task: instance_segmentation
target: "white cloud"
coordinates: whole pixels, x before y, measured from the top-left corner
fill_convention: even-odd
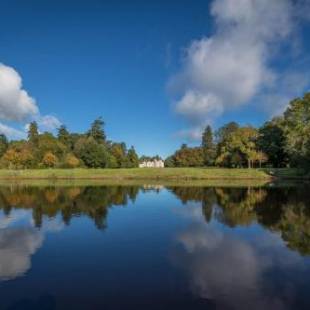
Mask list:
[[[191,141],[200,140],[202,136],[203,126],[197,126],[189,129],[186,129],[178,131],[175,136],[178,137]]]
[[[196,121],[204,120],[206,115],[217,115],[222,113],[223,109],[221,102],[218,97],[210,93],[204,95],[200,92],[196,92],[191,90],[188,90],[178,103],[176,107],[177,112],[184,115],[188,116],[191,120]]]
[[[12,127],[6,125],[0,122],[0,133],[5,135],[6,137],[10,137],[12,139],[22,139],[26,137],[26,132],[21,130],[16,129]]]
[[[39,131],[40,132],[49,131],[53,131],[58,128],[59,128],[62,123],[56,117],[51,115],[47,115],[41,116],[42,115],[38,115],[32,118],[32,119],[36,121],[38,125]],[[24,139],[27,137],[27,133],[29,128],[29,123],[27,123],[23,126],[22,130],[9,126],[0,122],[0,133],[3,134],[11,139]]]
[[[5,121],[12,121],[24,124],[25,121],[33,120],[37,121],[40,131],[52,131],[61,125],[61,123],[55,116],[49,115],[41,115],[35,100],[23,88],[22,79],[18,72],[13,68],[0,63],[0,120]],[[0,132],[13,139],[26,138],[27,124],[23,126],[25,130],[19,130],[8,125],[0,122]]]
[[[0,119],[17,121],[21,121],[30,116],[34,115],[38,113],[38,108],[34,99],[28,95],[28,94],[22,87],[22,80],[19,74],[12,68],[0,63]]]
[[[55,130],[56,128],[60,127],[61,123],[57,117],[50,115],[45,115],[43,116],[38,116],[36,119],[37,122],[39,127],[41,130],[42,131],[46,130],[49,131]]]
[[[275,87],[278,77],[278,72],[270,67],[270,62],[275,58],[277,46],[295,32],[295,8],[291,0],[272,1],[268,0],[214,0],[211,6],[211,15],[214,19],[216,28],[214,35],[193,41],[187,49],[185,55],[180,72],[171,78],[169,87],[180,94],[175,106],[176,112],[184,116],[195,127],[201,127],[228,110],[247,104],[264,90],[270,88],[271,84]]]
[[[60,121],[57,117],[51,115],[47,115],[41,116],[42,115],[38,115],[32,119],[37,122],[39,133],[41,133],[45,131],[53,131],[61,126],[62,123]],[[24,125],[24,132],[26,133],[28,132],[30,123],[28,123]]]

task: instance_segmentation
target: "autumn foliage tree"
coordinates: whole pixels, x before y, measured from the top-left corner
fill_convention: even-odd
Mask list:
[[[56,155],[55,155],[51,152],[49,151],[45,153],[43,157],[42,162],[43,166],[46,167],[51,168],[56,166],[58,160]]]

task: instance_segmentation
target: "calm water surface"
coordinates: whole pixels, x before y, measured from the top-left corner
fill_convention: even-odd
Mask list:
[[[310,309],[310,187],[304,185],[255,187],[195,187],[131,186],[64,186],[37,187],[9,185],[0,187],[0,309],[194,309]]]

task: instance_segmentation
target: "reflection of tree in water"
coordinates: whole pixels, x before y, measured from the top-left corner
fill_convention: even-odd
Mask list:
[[[100,187],[92,186],[90,187],[47,187],[43,188],[35,187],[15,187],[11,188],[5,187],[0,187],[0,207],[8,216],[11,210],[20,208],[32,210],[33,221],[37,227],[41,227],[43,216],[53,218],[60,213],[65,224],[70,224],[72,217],[85,215],[93,219],[98,228],[105,228],[108,208],[114,205],[126,205],[129,200],[134,201],[140,188],[136,186],[104,186]]]
[[[264,204],[257,207],[257,211],[260,222],[266,226],[276,231],[280,232],[283,239],[291,249],[297,249],[302,255],[310,255],[310,210],[309,187],[305,186],[300,186],[298,187],[290,187],[282,190],[281,194],[278,189],[268,196]]]
[[[232,188],[216,188],[215,190],[218,201],[218,205],[222,207],[222,212],[218,214],[218,219],[222,222],[231,227],[234,227],[238,225],[249,225],[256,220],[256,216],[255,207],[258,203],[264,201],[266,195],[266,191],[262,188],[255,189],[253,188],[234,189]]]
[[[213,188],[191,187],[170,187],[169,189],[184,203],[191,201],[202,203],[202,213],[208,223],[212,217],[230,227],[249,225],[254,222],[257,222],[271,230],[279,232],[284,240],[291,249],[298,250],[301,254],[310,255],[310,201],[308,197],[309,188],[306,186],[295,186],[297,187],[265,188]]]
[[[208,222],[211,220],[212,216],[213,207],[216,202],[217,204],[217,199],[216,194],[214,190],[214,188],[208,187],[187,187],[183,186],[181,187],[169,187],[168,189],[173,193],[181,200],[183,204],[187,203],[189,201],[197,202],[201,202],[202,204],[202,211],[206,221]]]

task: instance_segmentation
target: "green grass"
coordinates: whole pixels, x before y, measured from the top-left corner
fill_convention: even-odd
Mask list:
[[[55,179],[72,179],[111,180],[155,180],[159,181],[163,180],[170,181],[207,180],[270,180],[275,177],[284,178],[299,178],[303,176],[301,171],[292,169],[237,169],[215,168],[166,168],[162,169],[158,168],[144,168],[122,169],[49,169],[15,170],[0,170],[0,179],[4,180],[9,179],[13,180],[20,179],[47,179],[51,180]]]
[[[10,186],[14,185],[19,186],[23,185],[28,186],[87,186],[110,185],[143,185],[147,186],[152,185],[175,186],[216,186],[243,187],[264,186],[271,182],[275,185],[274,181],[281,180],[275,183],[279,185],[298,179],[310,179],[301,170],[291,169],[236,169],[214,168],[166,168],[162,169],[154,168],[138,168],[136,169],[43,169],[21,170],[0,170],[0,186]]]
[[[45,179],[143,179],[145,180],[149,179],[156,180],[164,179],[177,180],[182,180],[225,179],[270,179],[271,177],[266,170],[250,169],[233,169],[211,168],[166,168],[162,169],[156,168],[134,168],[132,169],[44,169],[22,170],[0,170],[0,178],[3,179],[11,178],[26,179],[30,178]]]
[[[306,171],[302,169],[292,168],[283,168],[275,169],[272,168],[268,169],[264,169],[264,171],[268,174],[276,177],[282,179],[310,179],[310,174],[306,172]]]
[[[8,186],[9,188],[22,186],[33,187],[72,187],[95,186],[141,186],[146,188],[150,187],[151,188],[158,186],[173,187],[175,186],[180,187],[184,186],[187,187],[239,187],[263,187],[270,183],[270,180],[262,179],[215,179],[193,180],[177,180],[167,179],[163,180],[137,179],[122,179],[124,180],[116,179],[36,179],[32,178],[24,179],[0,179],[0,186],[4,187]]]

